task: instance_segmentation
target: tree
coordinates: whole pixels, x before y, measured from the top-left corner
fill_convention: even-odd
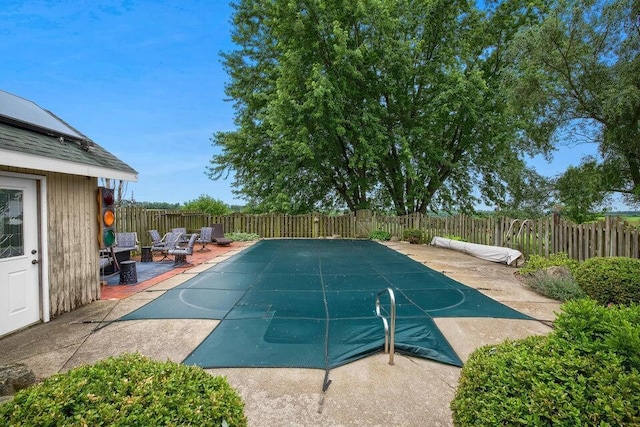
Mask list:
[[[228,205],[226,205],[223,201],[219,200],[207,195],[201,194],[197,199],[188,201],[184,203],[183,210],[188,210],[199,211],[207,213],[213,215],[226,215],[231,211]]]
[[[570,219],[578,224],[597,219],[597,215],[595,212],[606,200],[607,193],[603,185],[603,175],[598,164],[594,158],[585,158],[582,164],[578,167],[569,167],[565,173],[557,179],[555,184],[558,195],[558,199],[563,205],[562,213]]]
[[[507,45],[520,26],[541,19],[535,1],[514,0],[494,3],[483,12],[475,8],[475,3],[461,0],[272,0],[241,0],[235,6],[233,39],[239,49],[222,55],[231,80],[225,91],[235,103],[237,131],[215,133],[212,142],[223,150],[212,158],[209,174],[213,180],[233,169],[237,194],[244,196],[252,206],[295,213],[324,207],[358,209],[390,205],[399,214],[454,208],[470,211],[479,198],[486,202],[500,202],[508,196],[510,181],[525,169],[523,153],[537,153],[544,149],[531,140],[518,138],[518,118],[509,106],[501,83]]]
[[[571,168],[558,180],[559,190],[565,200],[570,197],[573,208],[593,206],[603,203],[608,195],[615,193],[624,195],[629,203],[640,203],[640,56],[640,2],[636,0],[562,0],[554,2],[548,15],[541,24],[521,30],[511,48],[515,65],[511,73],[512,103],[522,115],[530,117],[523,131],[530,138],[544,144],[592,142],[598,144],[601,160],[587,159],[577,168]],[[589,180],[589,185],[564,185],[570,183],[579,184],[578,175]],[[598,181],[597,188],[590,185]]]
[[[507,216],[513,218],[530,219],[539,218],[548,215],[552,209],[554,204],[554,180],[540,176],[536,171],[528,170],[523,173],[518,172],[516,177],[510,181],[510,197],[504,202],[497,206],[497,214]]]

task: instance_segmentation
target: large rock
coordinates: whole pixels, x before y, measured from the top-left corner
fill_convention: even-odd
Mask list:
[[[27,365],[20,363],[5,365],[0,365],[0,396],[6,396],[15,394],[19,390],[26,388],[35,383],[36,379],[35,374],[31,371]]]

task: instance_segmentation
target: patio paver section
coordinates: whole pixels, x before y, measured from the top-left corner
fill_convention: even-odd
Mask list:
[[[220,261],[228,259],[228,255],[237,251],[254,242],[235,242],[231,245],[227,246],[219,246],[215,244],[210,244],[206,246],[210,251],[194,251],[193,255],[188,256],[187,260],[192,264],[187,266],[174,268],[151,279],[132,285],[101,285],[101,300],[120,300],[145,290],[172,277],[182,274],[196,274],[215,265],[217,260]],[[160,255],[154,255],[154,262],[158,262],[163,257]],[[139,262],[140,260],[140,255],[131,258]]]

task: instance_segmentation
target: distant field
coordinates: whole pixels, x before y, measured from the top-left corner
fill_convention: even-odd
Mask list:
[[[612,213],[611,216],[618,216],[622,218],[626,221],[634,225],[640,225],[640,214],[635,214],[631,215],[625,214],[620,214]],[[596,219],[598,220],[602,220],[606,217],[602,216],[601,216]]]

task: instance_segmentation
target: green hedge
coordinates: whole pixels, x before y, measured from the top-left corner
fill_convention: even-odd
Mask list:
[[[629,304],[633,302],[640,302],[640,260],[622,257],[608,257],[606,258],[590,258],[581,263],[574,273],[575,280],[581,288],[592,298],[603,304]]]
[[[126,354],[116,358],[110,358],[93,365],[81,367],[47,378],[44,382],[18,392],[13,400],[0,405],[0,426],[163,426],[167,425],[220,426],[246,426],[247,421],[244,415],[244,404],[239,396],[223,377],[210,375],[200,368],[169,362],[156,362],[137,354]]]
[[[462,371],[456,395],[451,404],[455,426],[495,426],[502,425],[525,426],[559,426],[596,425],[601,426],[640,425],[640,305],[605,307],[592,300],[578,300],[563,304],[564,312],[558,318],[555,329],[549,336],[535,336],[516,341],[508,341],[502,344],[483,347],[473,352]]]

